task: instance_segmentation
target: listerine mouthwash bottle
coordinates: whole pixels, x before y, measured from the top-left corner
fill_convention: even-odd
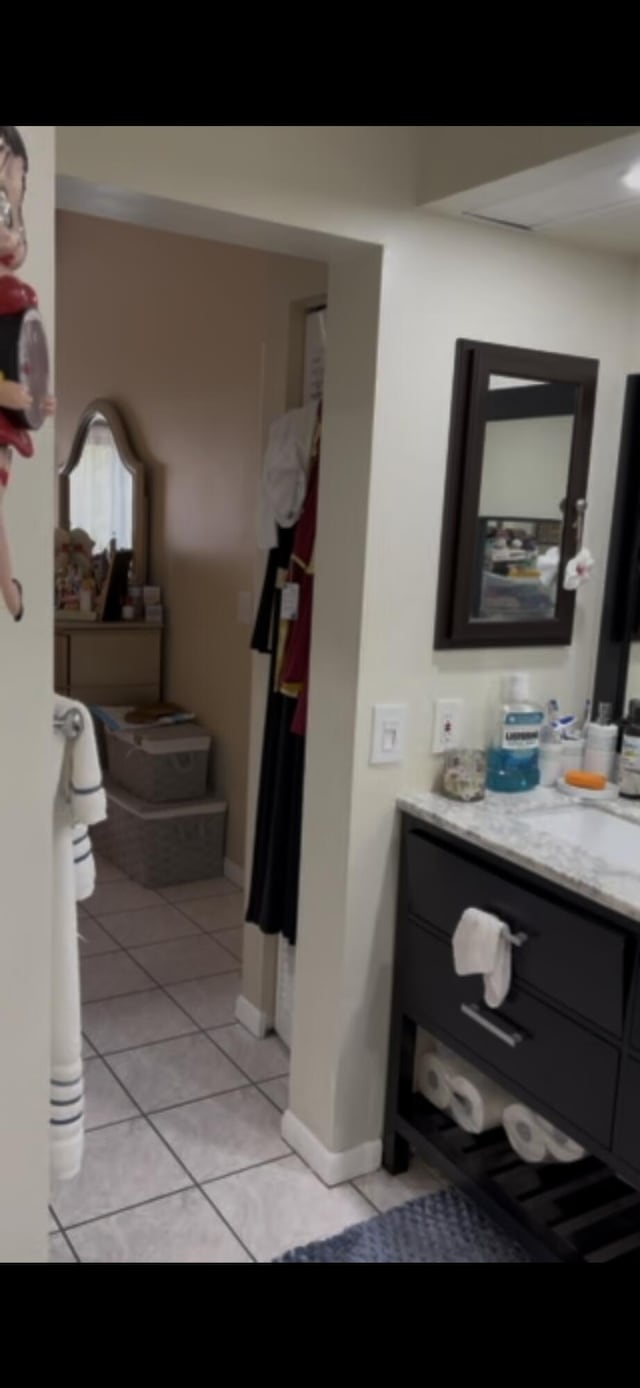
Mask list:
[[[493,740],[488,752],[487,790],[512,793],[532,790],[539,784],[538,753],[541,727],[544,720],[544,711],[529,698],[529,679],[526,673],[520,672],[505,677],[504,702],[499,708]]]

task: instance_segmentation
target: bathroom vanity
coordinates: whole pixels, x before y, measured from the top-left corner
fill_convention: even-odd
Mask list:
[[[432,792],[402,799],[401,859],[383,1165],[394,1174],[407,1168],[412,1148],[462,1187],[540,1259],[585,1261],[640,1260],[640,812],[615,802],[608,806],[576,805],[554,790],[538,790],[524,797],[492,796],[476,805],[460,805]],[[576,1164],[525,1165],[511,1148],[501,1127],[475,1138],[464,1132],[413,1089],[418,1029],[424,1029],[582,1144],[590,1155]],[[453,965],[451,938],[463,910],[473,906],[493,912],[508,924],[517,941],[512,948],[512,982],[507,998],[497,1011],[485,1006],[481,976],[457,977]]]

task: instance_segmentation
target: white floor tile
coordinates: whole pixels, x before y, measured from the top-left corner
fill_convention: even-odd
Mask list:
[[[124,947],[129,948],[176,939],[185,936],[196,936],[201,933],[197,925],[168,903],[163,903],[155,906],[130,911],[116,912],[105,916],[103,922],[107,929],[116,941]]]
[[[123,1263],[240,1263],[251,1261],[248,1255],[203,1195],[197,1190],[188,1190],[130,1210],[104,1218],[72,1231],[72,1242],[82,1262]]]
[[[180,910],[199,926],[209,932],[239,928],[244,923],[244,898],[241,892],[237,891],[231,894],[219,895],[198,900],[186,900],[181,903]]]
[[[296,1247],[335,1235],[347,1227],[374,1216],[370,1205],[349,1185],[328,1188],[294,1155],[285,1159],[217,1181],[205,1187],[206,1193],[249,1250],[260,1261],[269,1261]]]
[[[93,895],[86,904],[91,914],[97,918],[113,913],[146,908],[163,904],[162,899],[157,893],[125,879],[120,881],[98,885]]]
[[[126,874],[106,859],[96,853],[95,858],[97,883],[101,885],[124,881],[128,880]]]
[[[288,1105],[289,1089],[289,1080],[287,1076],[266,1081],[258,1086],[261,1091],[274,1103],[281,1112],[285,1111]]]
[[[82,1058],[84,1060],[95,1055],[96,1053],[94,1048],[86,1037],[82,1035]]]
[[[113,1075],[101,1059],[94,1057],[85,1062],[84,1069],[85,1099],[85,1127],[87,1131],[138,1115],[136,1107]]]
[[[86,1134],[83,1166],[79,1176],[72,1181],[58,1182],[52,1196],[53,1209],[64,1228],[105,1215],[188,1186],[189,1178],[145,1119],[140,1118],[94,1130]]]
[[[48,1251],[48,1263],[75,1263],[76,1259],[63,1234],[56,1233],[49,1236]]]
[[[83,1029],[98,1052],[105,1054],[147,1044],[196,1031],[196,1025],[159,988],[152,991],[88,1004],[83,1008]]]
[[[198,900],[203,898],[237,894],[238,888],[224,876],[213,879],[205,879],[191,883],[178,884],[159,889],[160,893],[168,902],[179,903]]]
[[[154,988],[153,980],[123,951],[119,950],[114,953],[103,954],[87,958],[81,959],[81,992],[82,1000],[87,1003],[131,993],[147,991]]]
[[[79,951],[81,958],[104,954],[118,950],[119,946],[93,918],[85,914],[83,917],[78,916],[78,937]]]
[[[254,1081],[262,1081],[289,1074],[289,1052],[277,1036],[271,1036],[261,1039],[254,1038],[240,1023],[228,1027],[216,1029],[213,1038],[218,1046]]]
[[[170,1110],[154,1116],[152,1122],[198,1181],[207,1180],[285,1155],[289,1150],[280,1135],[281,1117],[265,1097],[251,1087]]]
[[[199,934],[164,943],[150,945],[131,950],[131,956],[159,983],[176,983],[210,975],[234,971],[237,966],[235,959],[211,937]]]
[[[232,954],[235,959],[242,962],[244,949],[244,927],[238,927],[238,928],[216,932],[212,937]]]
[[[432,1194],[446,1188],[447,1182],[440,1174],[421,1161],[414,1158],[408,1172],[397,1176],[392,1176],[383,1169],[356,1179],[353,1184],[379,1211],[385,1212],[421,1195]]]
[[[147,1112],[222,1092],[246,1085],[248,1081],[239,1069],[204,1035],[196,1034],[124,1052],[111,1057],[110,1064],[142,1109]]]
[[[167,991],[184,1010],[203,1028],[208,1028],[229,1025],[235,1020],[235,1007],[241,984],[241,975],[239,970],[173,985],[167,985]]]

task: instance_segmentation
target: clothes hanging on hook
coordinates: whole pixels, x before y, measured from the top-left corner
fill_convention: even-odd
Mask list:
[[[263,744],[251,884],[246,918],[269,934],[282,933],[292,945],[296,940],[304,780],[305,743],[313,588],[313,563],[317,511],[320,429],[318,415],[313,444],[313,461],[304,506],[295,531],[279,531],[280,545],[271,552],[267,580],[272,585],[267,592],[266,582],[254,633],[253,648],[271,653],[270,679]],[[283,614],[283,592],[298,591],[297,611]]]
[[[297,523],[304,504],[309,478],[315,432],[319,413],[319,402],[315,400],[300,408],[289,411],[273,423],[270,430],[262,471],[259,501],[258,528],[258,541],[260,549],[271,550],[278,545],[278,528],[291,528]]]

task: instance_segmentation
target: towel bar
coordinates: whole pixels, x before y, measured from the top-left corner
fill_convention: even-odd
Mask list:
[[[84,726],[83,715],[79,709],[71,709],[63,714],[54,714],[53,724],[54,730],[62,732],[67,740],[75,740],[82,733]]]

